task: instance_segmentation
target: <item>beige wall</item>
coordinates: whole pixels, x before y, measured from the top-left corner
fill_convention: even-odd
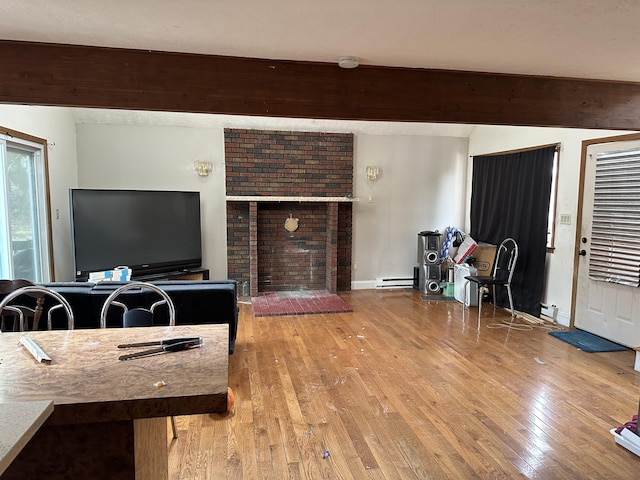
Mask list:
[[[443,230],[450,225],[463,228],[468,145],[467,138],[435,136],[368,135],[356,135],[355,144],[355,194],[361,200],[354,204],[354,269],[352,277],[354,288],[371,288],[375,286],[375,279],[379,277],[390,277],[411,278],[417,261],[417,233],[424,230]],[[366,180],[364,173],[366,165],[377,165],[380,170],[379,179],[373,182]]]

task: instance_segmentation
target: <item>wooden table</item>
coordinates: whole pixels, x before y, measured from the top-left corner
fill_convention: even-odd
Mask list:
[[[29,402],[4,403],[0,404],[0,475],[4,472],[53,411],[53,403],[50,401],[35,401]]]
[[[187,326],[28,332],[29,336],[52,358],[51,364],[38,363],[19,341],[23,333],[0,333],[0,404],[49,400],[54,404],[53,412],[0,478],[4,480],[35,478],[58,479],[163,480],[168,478],[167,416],[225,412],[227,407],[228,360],[228,324]],[[117,349],[118,344],[193,336],[203,336],[203,346],[196,349],[124,361],[117,358],[125,352],[130,353],[141,349]],[[158,381],[167,384],[158,388]]]

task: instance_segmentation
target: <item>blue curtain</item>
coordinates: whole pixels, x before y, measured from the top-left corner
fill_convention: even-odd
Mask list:
[[[496,245],[506,238],[511,237],[518,243],[519,256],[512,282],[512,287],[515,309],[536,316],[540,316],[544,282],[548,217],[553,175],[553,163],[556,146],[498,155],[473,156],[473,163],[471,210],[471,237],[478,242],[485,242]],[[508,306],[508,301],[503,289],[497,288],[497,305]]]

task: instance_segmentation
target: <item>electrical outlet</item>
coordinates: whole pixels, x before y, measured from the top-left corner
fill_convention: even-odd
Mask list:
[[[561,224],[570,225],[571,223],[571,214],[560,214],[559,219],[559,223]]]

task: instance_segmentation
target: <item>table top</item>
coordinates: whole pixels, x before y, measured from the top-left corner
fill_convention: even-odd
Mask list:
[[[86,423],[202,413],[220,413],[226,411],[228,372],[228,324],[186,326],[63,330],[0,334],[0,403],[46,400],[54,401],[54,411],[47,422],[53,424]],[[119,355],[140,351],[151,347],[120,349],[116,345],[183,337],[203,337],[203,344],[200,348],[139,358],[126,361],[119,360]],[[52,360],[51,364],[39,363],[19,341],[26,333]]]
[[[53,411],[53,403],[50,401],[36,401],[32,402],[22,402],[16,403],[0,404],[0,476],[5,471],[18,454]]]

